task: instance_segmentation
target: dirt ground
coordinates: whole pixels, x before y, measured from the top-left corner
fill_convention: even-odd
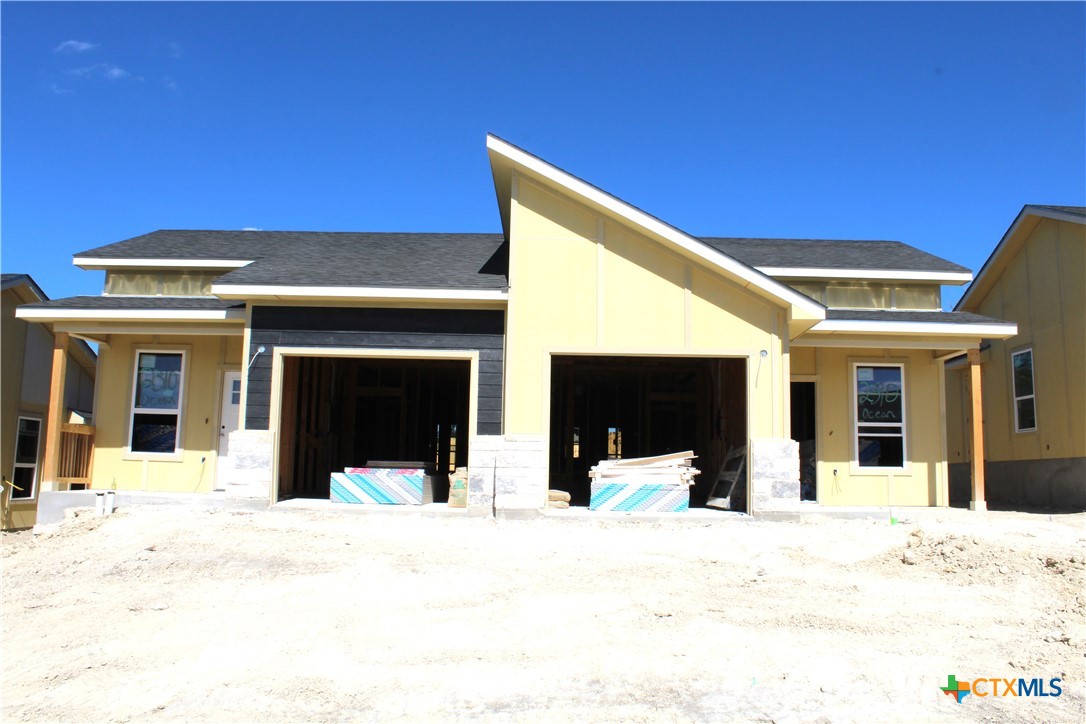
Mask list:
[[[559,518],[519,521],[305,510],[221,511],[145,507],[124,509],[105,519],[84,514],[37,534],[3,534],[2,717],[3,721],[396,721],[475,719],[491,721],[1083,721],[1086,710],[1086,516],[954,511],[904,512],[907,521],[819,519],[787,523],[745,519],[640,521]],[[965,679],[1062,678],[1060,697],[965,697],[960,705],[940,691],[949,674]]]

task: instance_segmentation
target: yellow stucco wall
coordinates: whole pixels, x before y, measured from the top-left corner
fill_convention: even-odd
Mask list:
[[[184,335],[113,335],[110,347],[101,349],[98,403],[95,422],[97,433],[92,476],[92,489],[144,490],[158,492],[210,492],[214,483],[218,443],[218,421],[221,398],[222,372],[227,369],[240,369],[242,365],[242,336]],[[142,459],[125,451],[130,432],[135,356],[137,349],[184,350],[187,354],[183,383],[182,418],[179,445],[184,451],[179,460]]]
[[[784,330],[783,311],[698,263],[665,248],[639,232],[520,175],[515,181],[511,217],[510,295],[507,321],[505,399],[505,433],[547,435],[549,413],[550,355],[584,352],[600,355],[734,356],[751,358],[750,437],[786,437],[786,404],[787,356],[779,336]],[[759,350],[769,353],[759,366]]]
[[[923,506],[942,504],[946,480],[941,424],[940,386],[941,364],[933,361],[931,352],[926,350],[890,350],[883,352],[871,349],[819,348],[815,351],[818,378],[816,385],[818,502],[829,505],[883,506],[891,500],[894,505]],[[904,364],[906,456],[906,467],[889,475],[884,472],[871,472],[855,465],[855,392],[852,379],[853,364],[869,362]]]
[[[1018,323],[1018,334],[1010,339],[993,341],[982,357],[985,455],[990,462],[1086,456],[1086,322],[1086,226],[1044,218],[1014,253],[992,270],[998,277],[986,295],[975,303],[977,313]],[[971,459],[968,443],[969,405],[967,370],[947,372],[948,455],[951,462],[964,462]],[[1033,348],[1037,425],[1035,431],[1016,432],[1011,374],[1011,354],[1025,348]]]

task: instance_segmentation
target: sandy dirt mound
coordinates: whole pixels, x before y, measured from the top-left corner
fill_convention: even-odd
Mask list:
[[[769,524],[736,517],[711,523],[545,519],[525,522],[284,510],[254,513],[131,507],[104,519],[82,515],[42,534],[3,535],[3,677],[0,716],[6,721],[326,721],[330,720],[647,721],[1082,721],[1086,708],[1085,517],[924,510],[913,523],[828,519]],[[1062,678],[1060,697],[967,697],[960,705],[940,691],[951,674],[962,680],[992,677]]]

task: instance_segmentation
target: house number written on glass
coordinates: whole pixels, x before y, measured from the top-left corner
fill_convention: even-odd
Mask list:
[[[874,423],[902,423],[901,383],[900,370],[895,368],[861,367],[858,371],[857,385],[859,421]]]
[[[179,396],[181,356],[174,354],[140,354],[136,407],[146,409],[177,409]]]

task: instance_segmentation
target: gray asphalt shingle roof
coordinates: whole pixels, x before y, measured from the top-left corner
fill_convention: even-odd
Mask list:
[[[1025,208],[1033,208],[1044,209],[1076,215],[1086,217],[1086,207],[1080,206],[1039,205],[1031,204]]]
[[[79,253],[76,257],[115,259],[126,258],[252,261],[249,265],[225,273],[216,283],[224,285],[355,286],[482,289],[500,289],[506,286],[506,247],[500,234],[171,230],[161,230]],[[700,240],[750,266],[839,269],[876,269],[968,273],[968,269],[897,241],[862,241],[704,237]]]
[[[701,237],[702,241],[750,266],[759,267],[884,270],[969,273],[969,269],[897,241],[739,238]]]
[[[236,308],[244,310],[245,302],[236,300],[227,300],[211,297],[179,297],[157,296],[138,297],[120,296],[77,296],[23,305],[21,308],[36,309],[85,309],[108,310],[216,310]]]
[[[311,286],[446,288],[467,289],[500,289],[506,286],[503,239],[501,234],[345,232],[225,231],[161,230],[80,253],[76,257],[106,258],[190,259],[248,261],[252,263],[224,274],[214,283],[224,284]]]

